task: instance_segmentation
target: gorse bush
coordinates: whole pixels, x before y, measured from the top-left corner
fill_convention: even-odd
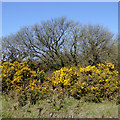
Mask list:
[[[106,64],[99,64],[95,67],[96,66],[90,66],[90,65],[85,68],[80,68],[80,79],[73,87],[72,85],[71,94],[72,95],[78,98],[81,98],[81,96],[84,96],[85,99],[89,101],[94,101],[96,102],[101,101],[107,99],[111,100],[111,99],[115,98],[115,95],[117,98],[118,90],[118,71],[114,70],[114,65],[110,63],[106,62],[104,63]]]
[[[12,63],[8,62],[4,62],[3,66],[2,67],[2,87],[3,91],[6,91],[7,92],[13,88],[13,84],[10,82],[13,81],[13,77],[16,71],[15,72],[15,67]]]
[[[69,68],[71,69],[65,67],[63,68],[61,68],[61,69],[54,72],[52,74],[51,80],[53,84],[55,87],[60,86],[63,88],[68,88],[72,85],[78,80],[79,74],[77,73],[75,68],[73,67]]]
[[[2,84],[3,92],[9,93],[10,91],[11,90],[17,92],[19,95],[20,101],[23,100],[22,102],[26,101],[28,100],[32,102],[30,103],[36,102],[37,99],[39,99],[40,95],[44,93],[45,94],[49,92],[49,82],[47,77],[45,77],[45,74],[43,70],[41,71],[37,70],[37,72],[31,70],[26,62],[20,63],[16,61],[17,62],[11,63],[7,62],[3,63],[2,70]]]
[[[65,67],[61,68],[62,69],[56,71],[51,74],[51,80],[50,78],[53,87],[54,93],[58,95],[57,96],[71,95],[70,94],[70,89],[72,85],[73,85],[78,81],[79,75],[76,71],[76,68],[74,67],[66,68],[68,67]]]
[[[25,62],[20,63],[16,61],[16,62],[12,63],[8,62],[4,62],[2,66],[2,84],[3,92],[8,93],[13,92],[17,94],[20,105],[24,105],[27,103],[35,104],[38,99],[43,99],[47,97],[47,98],[51,95],[57,95],[60,99],[60,96],[67,94],[68,96],[72,96],[78,99],[83,99],[86,101],[101,102],[104,100],[116,100],[118,95],[118,72],[119,71],[115,70],[113,63],[106,62],[103,64],[98,64],[94,66],[89,65],[89,66],[82,68],[81,66],[79,69],[74,67],[64,67],[59,70],[53,72],[50,77],[47,77],[46,73],[38,68],[34,71],[30,68],[28,64]]]

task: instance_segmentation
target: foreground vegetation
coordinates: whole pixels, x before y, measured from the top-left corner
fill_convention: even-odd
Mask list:
[[[78,67],[64,67],[59,70],[54,71],[50,76],[42,70],[36,69],[37,70],[32,70],[27,62],[19,62],[15,61],[14,63],[4,62],[2,66],[2,76],[3,98],[3,117],[25,117],[29,116],[36,117],[79,117],[96,117],[94,116],[101,117],[117,117],[117,109],[119,101],[118,96],[118,71],[114,69],[114,64],[107,62],[103,64],[97,64],[97,66],[92,66],[82,67],[76,68]],[[100,109],[106,110],[104,114]],[[94,104],[98,102],[100,104]],[[22,112],[19,114],[16,112]],[[106,106],[108,108],[103,108]],[[35,112],[36,110],[40,112]]]
[[[16,103],[15,99],[12,99],[7,96],[3,96],[2,100],[3,104],[2,117],[5,118],[52,118],[50,117],[55,118],[118,118],[118,106],[115,102],[111,102],[107,101],[100,103],[84,102],[81,100],[74,99],[73,97],[68,97],[70,98],[65,97],[61,102],[62,102],[62,106],[60,108],[60,99],[57,98],[57,96],[52,97],[52,95],[50,99],[48,99],[40,100],[39,99],[35,105],[25,104],[27,105],[22,107],[18,106],[18,103]],[[52,102],[49,100],[51,99],[53,100]],[[55,102],[54,100],[55,99]]]

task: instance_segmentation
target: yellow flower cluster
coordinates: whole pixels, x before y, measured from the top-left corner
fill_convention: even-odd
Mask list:
[[[2,83],[3,91],[8,92],[11,90],[13,90],[19,93],[24,101],[30,100],[31,101],[35,101],[41,97],[43,97],[46,95],[51,93],[59,95],[67,93],[72,96],[78,99],[82,98],[82,96],[85,100],[99,102],[105,99],[112,100],[110,99],[116,98],[116,97],[118,93],[118,71],[116,70],[115,69],[113,64],[108,62],[98,64],[97,66],[93,66],[89,65],[89,66],[82,68],[81,66],[79,69],[74,67],[64,67],[59,70],[54,71],[51,75],[49,79],[43,70],[40,71],[37,67],[36,71],[31,70],[31,69],[27,63],[25,62],[20,63],[16,61],[17,62],[12,63],[8,62],[4,62],[2,66]]]
[[[20,63],[16,61],[17,62],[12,63],[8,62],[4,62],[2,66],[2,85],[3,91],[8,93],[11,90],[15,90],[13,91],[19,92],[20,95],[24,98],[29,99],[27,98],[32,99],[34,95],[34,102],[36,98],[36,94],[38,97],[39,95],[44,93],[44,94],[49,92],[47,91],[50,91],[49,85],[50,81],[45,76],[45,74],[43,70],[41,71],[39,71],[39,69],[36,71],[32,71],[29,67],[27,63],[25,62]],[[30,93],[35,93],[33,94]]]
[[[61,69],[56,71],[52,73],[51,80],[53,84],[53,85],[57,87],[57,86],[61,86],[62,88],[66,88],[67,86],[67,88],[72,85],[76,82],[79,76],[80,75],[76,72],[76,68],[73,67],[69,68],[63,67],[65,68],[61,68]]]
[[[80,79],[81,77],[80,81],[79,81],[72,86],[71,95],[75,97],[79,97],[80,98],[81,96],[85,96],[88,101],[89,98],[89,101],[92,97],[96,97],[95,98],[94,100],[92,98],[92,101],[100,101],[103,99],[110,99],[115,98],[116,95],[117,97],[118,91],[118,71],[117,71],[114,69],[114,65],[112,63],[106,62],[103,64],[99,64],[96,66],[90,66],[90,65],[84,68],[80,68]],[[83,86],[83,83],[85,83],[85,86]]]

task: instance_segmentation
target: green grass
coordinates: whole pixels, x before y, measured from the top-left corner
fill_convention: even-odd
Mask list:
[[[23,107],[18,106],[18,103],[17,103],[13,100],[4,96],[2,98],[2,117],[5,118],[51,118],[49,117],[56,118],[118,118],[118,105],[115,104],[117,103],[111,102],[106,102],[108,101],[101,103],[97,103],[83,102],[79,100],[77,100],[71,97],[69,98],[65,98],[62,102],[58,99],[54,97],[55,101],[55,106],[52,100],[51,101],[47,100],[39,100],[35,105],[31,105],[29,104]],[[41,112],[40,110],[41,108]]]

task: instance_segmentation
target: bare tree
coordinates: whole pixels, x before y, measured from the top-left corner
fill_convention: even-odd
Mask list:
[[[86,26],[86,24],[83,28],[82,33],[83,34],[80,38],[81,44],[81,49],[83,56],[84,60],[87,60],[88,63],[92,65],[95,65],[104,61],[109,60],[112,54],[113,54],[111,50],[113,45],[113,34],[101,26],[99,25],[90,25]]]
[[[43,22],[39,25],[37,24],[33,26],[29,27],[25,27],[18,32],[17,34],[6,37],[3,38],[3,60],[6,61],[10,61],[21,60],[19,61],[27,60],[28,58],[32,61],[38,61],[45,64],[50,68],[53,68],[58,69],[65,66],[73,64],[77,66],[78,64],[82,64],[86,63],[86,65],[91,64],[91,65],[95,65],[98,63],[103,62],[106,60],[108,60],[114,63],[116,63],[117,59],[117,43],[116,43],[112,33],[107,30],[101,26],[99,25],[83,25],[79,23],[77,23],[71,20],[67,20],[66,16],[60,18],[52,19],[45,22]]]

